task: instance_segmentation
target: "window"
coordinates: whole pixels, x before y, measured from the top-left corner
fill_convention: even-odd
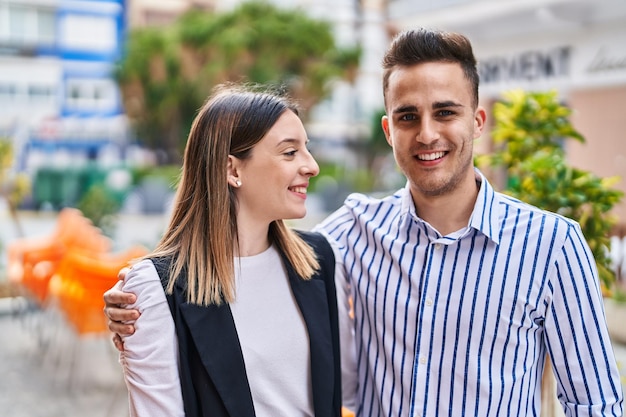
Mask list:
[[[3,101],[13,100],[16,94],[16,86],[17,85],[4,82],[0,83],[0,100]]]
[[[37,26],[38,38],[40,43],[48,45],[54,45],[56,38],[55,33],[55,29],[56,25],[54,13],[50,10],[39,10],[37,20]]]
[[[7,81],[0,81],[0,102],[4,105],[22,104],[25,105],[39,105],[52,103],[55,99],[56,90],[54,85],[50,84],[42,83]]]
[[[117,106],[117,87],[113,80],[105,79],[95,79],[78,78],[68,80],[66,84],[66,106],[69,110],[74,111],[88,112],[101,111],[106,112],[115,111]]]
[[[102,16],[83,14],[68,14],[60,20],[60,41],[63,47],[72,50],[100,52],[110,52],[115,50],[117,46],[117,28],[115,19],[110,16]]]
[[[29,101],[36,102],[45,102],[50,101],[53,97],[54,93],[54,89],[52,86],[43,84],[32,84],[28,86],[28,97]]]
[[[9,3],[0,3],[0,43],[15,47],[31,47],[43,45],[53,45],[55,42],[55,16],[53,8],[31,5],[25,5]]]

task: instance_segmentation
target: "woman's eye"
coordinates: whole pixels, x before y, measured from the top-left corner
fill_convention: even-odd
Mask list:
[[[289,156],[295,156],[296,152],[297,152],[296,150],[292,150],[292,151],[285,152],[284,155]]]

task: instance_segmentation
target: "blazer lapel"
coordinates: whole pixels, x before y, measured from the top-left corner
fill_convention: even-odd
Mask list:
[[[187,324],[203,364],[214,383],[228,411],[231,416],[254,416],[254,408],[242,353],[230,307],[226,303],[219,306],[212,305],[205,307],[184,303],[181,307],[182,316]]]
[[[334,388],[333,383],[333,360],[332,355],[333,349],[330,328],[330,319],[325,286],[323,281],[316,279],[305,281],[298,276],[286,260],[285,265],[287,270],[292,291],[305,321],[309,336],[311,360],[310,366],[311,370],[314,410],[316,416],[329,416],[333,415],[332,409]]]

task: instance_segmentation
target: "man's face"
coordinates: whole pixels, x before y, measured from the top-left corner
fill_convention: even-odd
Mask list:
[[[473,140],[481,135],[485,119],[485,111],[481,108],[474,109],[470,82],[465,78],[459,63],[433,62],[398,68],[391,73],[386,94],[386,105],[387,115],[383,117],[382,124],[388,143],[392,146],[395,158],[401,170],[409,180],[414,197],[435,197],[449,194],[469,184],[475,187],[473,167]]]

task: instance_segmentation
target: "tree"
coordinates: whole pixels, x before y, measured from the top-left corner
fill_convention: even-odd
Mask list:
[[[601,178],[592,173],[568,165],[563,145],[566,140],[577,140],[584,143],[585,139],[573,126],[569,120],[572,110],[558,102],[557,91],[543,92],[527,92],[516,90],[503,94],[504,100],[495,104],[493,110],[495,125],[491,133],[493,141],[498,147],[494,154],[477,157],[477,165],[504,169],[507,180],[505,193],[536,206],[555,212],[578,221],[595,259],[604,293],[609,294],[615,280],[607,250],[609,246],[609,232],[616,222],[609,210],[624,197],[621,191],[611,188],[619,179],[615,177]]]
[[[192,119],[214,85],[228,81],[247,81],[259,84],[279,86],[299,101],[305,111],[328,95],[331,81],[341,78],[352,81],[360,56],[359,47],[342,49],[335,45],[330,25],[326,22],[311,19],[301,12],[293,10],[282,10],[261,2],[243,3],[230,13],[217,14],[193,10],[181,16],[171,27],[138,29],[130,33],[126,53],[117,73],[127,114],[133,123],[139,136],[148,147],[165,149],[171,158],[180,154]]]
[[[11,174],[10,169],[14,161],[13,144],[8,138],[0,138],[0,198],[4,199],[16,229],[17,235],[21,237],[24,234],[18,216],[18,209],[19,205],[30,192],[30,181],[26,174]],[[0,241],[0,249],[2,243]]]

